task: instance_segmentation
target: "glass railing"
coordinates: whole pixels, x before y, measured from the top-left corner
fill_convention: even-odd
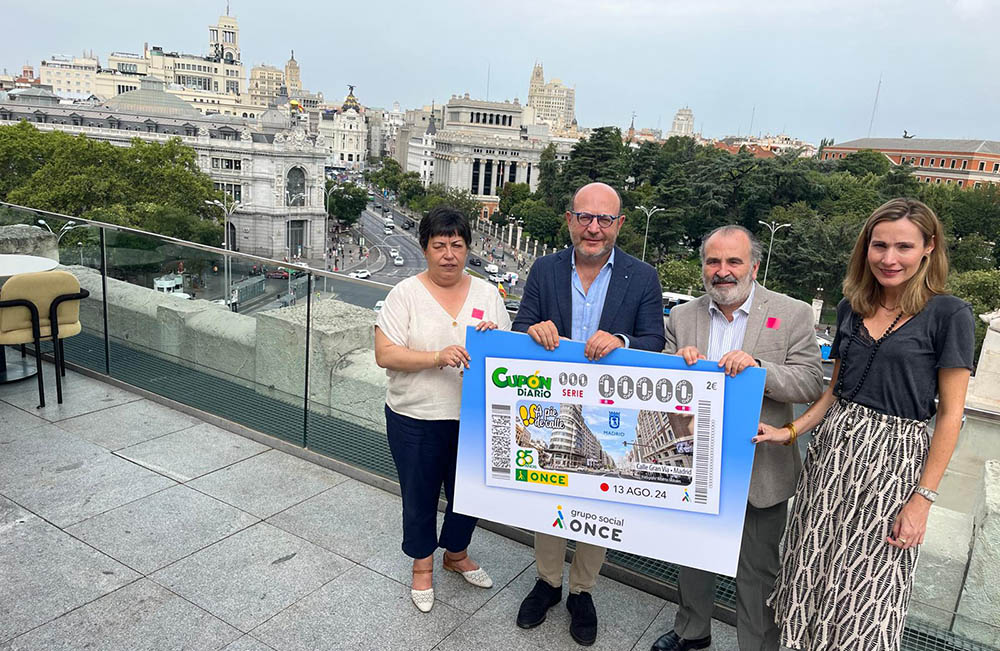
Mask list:
[[[326,271],[191,243],[115,226],[0,203],[0,228],[19,224],[51,229],[61,236],[38,244],[41,255],[56,256],[92,295],[81,304],[82,333],[64,341],[68,362],[393,480],[397,477],[386,442],[384,417],[385,373],[373,363],[373,305],[384,298],[390,287]],[[922,651],[1000,649],[1000,608],[995,580],[1000,574],[1000,485],[985,489],[984,468],[990,459],[1000,459],[1000,414],[969,413],[958,449],[941,486],[941,501],[934,507],[917,573],[903,648]],[[676,584],[677,568],[669,563],[617,552],[608,552],[615,577],[670,597]],[[731,621],[736,598],[733,580],[722,576],[717,585],[717,614]]]

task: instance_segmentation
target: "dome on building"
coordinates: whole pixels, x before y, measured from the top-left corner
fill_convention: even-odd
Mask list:
[[[114,111],[135,113],[145,115],[149,114],[170,117],[183,117],[190,118],[201,117],[201,113],[186,102],[174,95],[165,91],[165,83],[160,79],[153,77],[148,77],[141,80],[139,89],[120,94],[105,102],[104,106]]]
[[[349,92],[342,106],[342,111],[346,111],[352,109],[359,113],[362,111],[362,107],[354,95],[353,92],[354,87],[349,85]]]

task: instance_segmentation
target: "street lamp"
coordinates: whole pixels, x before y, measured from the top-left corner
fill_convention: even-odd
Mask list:
[[[85,224],[77,224],[73,221],[69,220],[60,228],[58,232],[54,231],[48,223],[43,219],[38,219],[37,223],[43,226],[51,233],[57,236],[57,245],[68,232],[74,229],[86,226]]]
[[[205,204],[215,206],[221,208],[224,214],[224,238],[223,245],[226,251],[224,259],[224,287],[223,299],[229,306],[231,301],[231,272],[229,252],[231,244],[229,238],[229,227],[232,216],[243,204],[237,200],[227,201],[213,200],[204,200]],[[225,199],[229,195],[223,195]]]
[[[328,227],[330,214],[329,199],[333,191],[340,187],[334,182],[330,187],[325,190],[325,205],[324,234],[324,269],[329,271],[329,249],[330,239]],[[339,224],[338,226],[338,244],[339,242]]]
[[[286,203],[287,207],[301,207],[305,206],[305,200],[307,196],[304,192],[291,193],[293,192],[286,190]],[[290,236],[289,225],[286,221],[287,261],[291,261],[293,257],[291,246],[292,246]],[[303,202],[300,206],[295,203],[299,198],[303,198]]]
[[[640,205],[636,207],[646,215],[646,222],[644,238],[643,242],[642,261],[645,261],[646,244],[648,235],[648,229],[651,216],[657,212],[665,210],[666,209],[654,206],[650,208],[646,208],[645,206]]]
[[[763,281],[761,284],[766,287],[766,283],[769,266],[769,260],[772,248],[775,233],[782,228],[791,226],[790,223],[779,224],[773,220],[769,222],[758,220],[758,223],[769,228],[771,234],[765,266],[765,272]]]

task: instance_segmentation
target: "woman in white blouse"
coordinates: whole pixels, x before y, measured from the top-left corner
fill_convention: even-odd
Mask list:
[[[511,322],[496,286],[464,273],[471,237],[468,219],[458,210],[443,206],[433,210],[419,222],[419,240],[427,262],[427,270],[394,286],[377,318],[375,330],[375,356],[377,364],[387,370],[386,425],[388,440],[400,481],[403,506],[403,552],[414,559],[411,596],[418,609],[427,613],[433,605],[433,552],[439,547],[444,547],[443,569],[458,572],[471,584],[485,588],[493,587],[491,577],[468,556],[467,550],[477,519],[452,512],[462,378],[470,358],[464,346],[466,326],[473,325],[479,330],[510,329]],[[436,528],[437,502],[443,484],[448,504],[439,536]]]

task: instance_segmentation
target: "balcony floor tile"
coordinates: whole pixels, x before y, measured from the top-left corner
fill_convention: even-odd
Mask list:
[[[193,480],[189,486],[261,518],[266,518],[308,499],[321,492],[349,480],[346,476],[277,450],[270,450],[264,453],[239,462]]]
[[[350,568],[352,563],[304,540],[265,523],[258,523],[151,575],[154,580],[242,631],[247,632]]]
[[[75,610],[18,638],[12,646],[20,651],[50,651],[58,649],[99,649],[103,651],[158,651],[162,649],[183,649],[193,651],[213,651],[239,636],[239,631],[151,581],[142,579]]]
[[[182,485],[178,485],[65,528],[67,532],[136,570],[148,574],[258,522],[258,518]]]
[[[116,455],[181,482],[185,482],[261,453],[270,448],[207,423],[198,425],[119,450]]]

